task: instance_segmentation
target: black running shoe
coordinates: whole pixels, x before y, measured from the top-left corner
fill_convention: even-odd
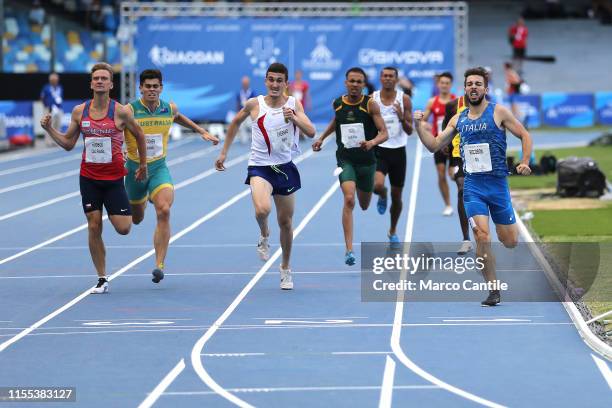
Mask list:
[[[93,294],[100,294],[107,293],[109,289],[108,280],[105,278],[99,278],[96,287],[92,289],[90,293]]]
[[[159,283],[164,277],[163,269],[157,268],[152,271],[153,279],[152,277],[152,282],[157,283]]]
[[[491,290],[493,291],[489,291],[489,295],[486,299],[481,302],[481,306],[486,307],[495,306],[501,302],[501,299],[499,290]]]

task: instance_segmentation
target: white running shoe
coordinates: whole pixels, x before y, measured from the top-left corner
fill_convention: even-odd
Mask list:
[[[281,280],[280,284],[280,288],[284,290],[292,290],[293,288],[293,283],[292,279],[291,270],[289,269],[284,270],[281,266],[280,270]]]
[[[473,248],[472,244],[470,240],[464,240],[461,246],[457,252],[458,255],[464,255],[473,249]]]
[[[267,237],[260,236],[257,247],[257,251],[259,256],[262,261],[267,261],[270,257],[270,248]]]
[[[99,278],[96,287],[92,289],[90,293],[93,294],[100,294],[107,293],[109,289],[108,280],[105,278]]]
[[[452,216],[454,211],[452,207],[450,206],[446,206],[442,214],[445,216]]]

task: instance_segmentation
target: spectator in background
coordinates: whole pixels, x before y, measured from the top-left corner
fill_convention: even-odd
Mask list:
[[[512,112],[515,117],[519,118],[517,105],[515,102],[515,97],[520,94],[522,81],[521,77],[516,70],[513,69],[513,64],[507,61],[504,65],[504,70],[506,85],[506,90],[511,107]]]
[[[49,83],[44,86],[40,94],[40,98],[44,106],[45,114],[51,114],[51,123],[52,127],[60,131],[61,129],[63,114],[62,103],[63,105],[63,88],[59,82],[59,77],[57,73],[51,73],[49,76]],[[55,143],[49,134],[45,131],[45,145],[54,147]]]
[[[34,0],[32,4],[32,9],[30,10],[29,17],[29,21],[33,24],[42,25],[44,24],[45,16],[45,11],[41,4],[39,0]]]
[[[301,70],[296,70],[294,74],[294,80],[290,82],[288,87],[289,95],[293,96],[300,101],[304,108],[305,112],[309,110],[311,106],[310,105],[309,86],[308,82],[302,79],[303,73]]]
[[[516,23],[509,28],[509,41],[513,50],[512,59],[513,57],[513,65],[519,74],[522,74],[522,66],[526,53],[528,33],[528,29],[526,26],[523,18],[519,17]]]
[[[241,80],[241,88],[237,94],[236,103],[236,113],[240,112],[244,108],[247,101],[255,96],[255,95],[250,86],[250,78],[247,76],[243,76]],[[238,130],[238,139],[240,143],[244,144],[248,143],[251,137],[251,120],[248,116],[241,124]]]

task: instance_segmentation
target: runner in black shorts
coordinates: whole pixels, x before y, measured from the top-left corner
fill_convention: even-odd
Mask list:
[[[399,243],[400,241],[396,233],[396,228],[402,208],[402,194],[406,173],[406,145],[408,135],[412,133],[412,105],[409,97],[395,89],[399,79],[397,69],[393,67],[386,67],[381,70],[380,81],[383,89],[373,92],[373,98],[378,104],[388,132],[388,140],[376,147],[377,161],[374,190],[379,197],[377,204],[377,209],[380,214],[384,214],[387,206],[387,189],[385,185],[385,178],[388,173],[391,187],[390,227],[388,234],[390,243]]]
[[[470,240],[468,220],[464,206],[463,197],[463,191],[465,175],[464,173],[463,164],[459,150],[460,134],[456,134],[449,149],[450,155],[450,167],[455,169],[454,179],[456,183],[458,195],[457,207],[463,238],[462,244],[458,251],[458,255],[464,255],[472,249],[472,244]],[[442,124],[442,130],[444,130],[450,120],[455,114],[459,113],[467,108],[465,101],[465,95],[450,102],[446,106],[445,115]]]

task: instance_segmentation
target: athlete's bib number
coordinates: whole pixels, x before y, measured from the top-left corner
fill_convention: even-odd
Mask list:
[[[397,115],[393,114],[394,115],[385,116],[383,117],[385,124],[389,137],[389,138],[398,137],[400,134],[400,124]]]
[[[146,154],[147,158],[154,158],[159,157],[163,155],[163,138],[162,134],[152,134],[148,135],[145,135],[146,143]]]
[[[466,162],[466,170],[470,173],[478,173],[492,171],[492,165],[490,151],[488,143],[483,143],[481,144],[468,144],[464,146],[464,154]]]
[[[294,141],[293,138],[293,132],[291,132],[291,127],[294,125],[290,123],[284,126],[277,128],[271,130],[270,132],[272,147],[273,151],[284,152],[290,151]]]
[[[364,128],[362,123],[356,123],[352,124],[340,124],[341,136],[341,140],[345,147],[346,148],[353,148],[360,147],[361,142],[365,141],[365,133]]]
[[[85,140],[85,147],[86,155],[85,159],[86,163],[108,163],[112,162],[112,146],[110,137],[86,137]]]

